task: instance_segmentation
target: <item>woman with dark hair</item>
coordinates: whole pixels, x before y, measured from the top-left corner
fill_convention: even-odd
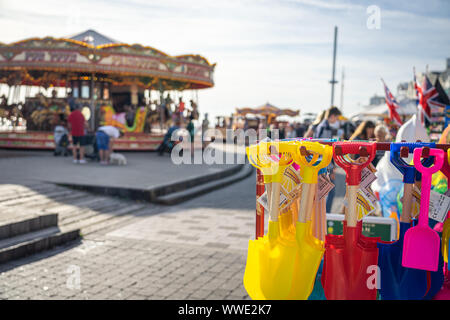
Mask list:
[[[375,124],[371,121],[363,121],[357,128],[349,140],[373,140],[375,137],[374,132],[375,128]]]
[[[313,137],[313,135],[317,126],[322,122],[325,117],[326,110],[324,110],[320,113],[319,113],[314,121],[308,128],[304,136],[306,138]]]

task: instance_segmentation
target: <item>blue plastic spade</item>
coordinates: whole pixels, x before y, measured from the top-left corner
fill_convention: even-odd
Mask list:
[[[431,274],[428,276],[430,281],[427,281],[427,271],[418,269],[406,268],[402,266],[403,245],[404,236],[406,232],[412,225],[407,222],[400,222],[400,232],[398,241],[390,242],[386,242],[382,241],[378,243],[379,252],[378,263],[380,270],[380,287],[379,292],[383,300],[419,300],[424,298],[430,292],[431,284]],[[392,143],[390,147],[390,159],[393,164],[403,175],[403,183],[412,185],[417,177],[417,171],[413,166],[406,163],[402,158],[413,152],[414,148],[429,147],[433,147],[435,143]],[[428,164],[424,163],[425,167]]]
[[[425,295],[427,291],[427,271],[402,267],[403,236],[410,227],[410,223],[400,222],[400,231],[399,240],[394,242],[379,242],[378,245],[379,252],[378,263],[380,270],[380,287],[379,292],[383,300],[421,300]]]

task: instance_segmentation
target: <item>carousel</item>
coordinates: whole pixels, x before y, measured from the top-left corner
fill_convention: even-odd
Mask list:
[[[284,120],[285,117],[296,117],[300,115],[300,110],[281,109],[267,102],[267,103],[259,107],[253,108],[246,107],[242,108],[236,108],[236,111],[230,116],[216,116],[216,122],[215,129],[221,133],[222,138],[227,137],[227,129],[237,130],[241,129],[245,130],[250,129],[259,130],[261,127],[266,128],[272,124],[279,125],[284,125],[288,123],[288,121]]]
[[[53,128],[67,117],[75,106],[81,107],[92,134],[100,125],[114,125],[126,134],[115,143],[116,150],[154,150],[160,143],[165,132],[176,114],[182,120],[188,117],[198,119],[198,99],[197,90],[214,87],[213,76],[215,64],[210,64],[207,59],[199,55],[187,55],[171,56],[154,48],[137,44],[127,44],[113,40],[92,30],[89,30],[69,38],[32,38],[9,44],[0,43],[0,92],[0,148],[45,149],[54,149]],[[184,98],[183,92],[191,92],[191,100],[182,102],[187,106],[184,110],[178,109],[179,103]],[[197,99],[192,97],[194,91]]]
[[[257,129],[258,125],[261,121],[264,123],[264,127],[268,126],[272,124],[279,124],[287,122],[280,119],[284,116],[293,117],[298,117],[300,113],[299,109],[295,111],[290,109],[281,109],[269,103],[267,103],[259,107],[253,108],[236,108],[236,112],[234,114],[234,124],[233,129],[244,128],[246,121],[248,127],[251,128]]]

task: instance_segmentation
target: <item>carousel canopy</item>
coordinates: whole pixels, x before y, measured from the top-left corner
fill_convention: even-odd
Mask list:
[[[70,37],[70,39],[83,42],[88,43],[96,47],[102,45],[113,44],[120,43],[117,41],[113,40],[110,38],[95,31],[90,29],[86,31]]]
[[[375,119],[387,117],[389,116],[389,110],[388,106],[384,103],[377,105],[370,105],[363,108],[363,111],[360,111],[354,114],[349,118],[353,119]],[[400,98],[398,103],[399,107],[396,111],[397,111],[399,115],[404,116],[409,116],[413,115],[417,113],[417,108],[416,99],[404,98]]]
[[[170,90],[199,89],[214,87],[213,76],[215,64],[210,64],[207,59],[199,55],[187,55],[171,56],[154,48],[137,44],[120,43],[93,30],[89,30],[69,38],[55,38],[51,37],[27,39],[9,44],[0,43],[0,82],[16,85],[66,86],[66,80],[94,75],[95,79],[103,79],[117,85],[123,85],[136,84],[142,87],[155,89]]]
[[[285,115],[293,117],[298,116],[300,111],[298,111],[300,110],[294,111],[290,109],[281,109],[270,104],[271,103],[266,103],[266,104],[256,108],[237,108],[236,110],[236,114],[244,116],[248,114],[252,114],[272,117],[276,117]]]

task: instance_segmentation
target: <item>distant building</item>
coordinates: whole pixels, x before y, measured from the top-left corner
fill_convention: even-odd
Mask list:
[[[450,95],[450,58],[446,58],[446,69],[442,71],[431,71],[427,74],[430,80],[433,84],[436,80],[437,77],[439,77],[439,80],[444,90],[446,91],[447,95]]]
[[[370,98],[369,103],[370,106],[380,105],[385,103],[385,97],[383,96],[377,96],[376,94]]]

